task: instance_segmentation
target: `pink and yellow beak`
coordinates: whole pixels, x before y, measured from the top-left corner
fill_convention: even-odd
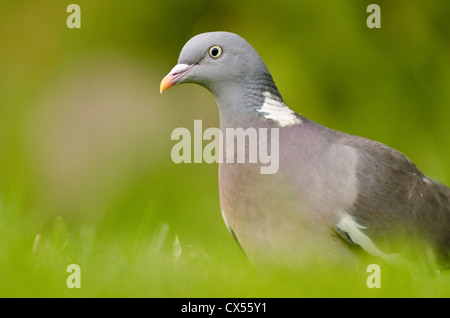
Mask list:
[[[173,86],[178,83],[185,74],[190,70],[191,70],[194,65],[182,64],[177,64],[163,79],[160,84],[160,93]]]
[[[160,93],[162,94],[163,91],[173,86],[173,80],[171,75],[170,73],[164,77],[160,84]]]

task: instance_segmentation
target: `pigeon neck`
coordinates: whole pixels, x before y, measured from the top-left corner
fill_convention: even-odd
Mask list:
[[[261,72],[257,75],[247,79],[246,81],[247,99],[247,104],[253,107],[259,107],[263,105],[265,97],[269,94],[284,104],[284,102],[276,86],[270,73]]]
[[[287,108],[276,86],[270,73],[261,73],[259,74],[246,77],[243,81],[235,83],[229,83],[226,85],[221,84],[221,89],[213,91],[217,101],[219,108],[221,120],[221,125],[226,127],[237,126],[241,127],[254,125],[257,123],[257,119],[261,117],[261,110],[264,106],[268,98],[276,102],[275,107],[283,107]]]

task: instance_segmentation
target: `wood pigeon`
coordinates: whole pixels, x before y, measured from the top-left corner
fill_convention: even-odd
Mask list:
[[[278,140],[265,140],[269,143],[277,141],[279,166],[276,173],[262,174],[260,168],[263,164],[246,162],[240,163],[224,161],[219,163],[219,186],[222,215],[228,228],[251,260],[272,260],[291,264],[311,259],[328,261],[354,257],[354,252],[361,249],[390,263],[422,259],[444,268],[450,266],[450,188],[424,175],[404,154],[381,143],[341,132],[320,125],[294,112],[285,104],[266,65],[253,47],[239,35],[226,32],[211,32],[196,35],[183,46],[177,64],[161,82],[161,92],[176,84],[195,83],[207,88],[216,98],[220,114],[220,129],[225,135],[228,128],[278,129]],[[223,152],[228,151],[228,144],[223,142]],[[246,139],[247,150],[251,148]]]

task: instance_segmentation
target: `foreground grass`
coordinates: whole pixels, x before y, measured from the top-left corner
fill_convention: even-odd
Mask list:
[[[53,217],[43,225],[31,214],[20,210],[20,206],[16,204],[2,204],[0,215],[0,297],[7,297],[446,297],[450,296],[450,275],[443,273],[438,277],[424,272],[412,274],[408,271],[396,270],[381,265],[381,288],[368,289],[366,282],[368,275],[363,268],[338,269],[320,263],[294,271],[279,267],[256,268],[249,263],[241,251],[234,245],[215,246],[207,243],[193,245],[179,239],[166,222],[147,228],[147,223],[141,220],[136,225],[113,229],[109,226],[82,224],[78,222],[69,222],[61,217]],[[70,274],[66,271],[68,264],[79,264],[81,271],[81,288],[68,289],[66,281]],[[149,219],[150,210],[143,214],[144,219]]]

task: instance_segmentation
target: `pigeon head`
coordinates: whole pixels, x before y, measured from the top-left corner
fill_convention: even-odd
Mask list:
[[[209,32],[197,35],[190,39],[184,46],[181,51],[177,64],[162,81],[160,87],[160,93],[172,86],[183,83],[196,83],[208,89],[215,95],[219,95],[221,90],[233,89],[245,83],[247,79],[258,77],[259,74],[265,74],[270,75],[269,71],[257,52],[251,46],[248,42],[241,37],[235,34],[227,32]]]

